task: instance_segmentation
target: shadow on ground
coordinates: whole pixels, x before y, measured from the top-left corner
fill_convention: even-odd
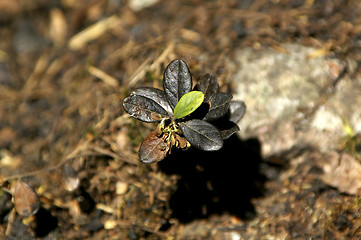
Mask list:
[[[172,196],[170,200],[170,207],[172,211],[172,217],[184,223],[201,218],[206,218],[214,214],[228,213],[243,219],[252,219],[255,215],[255,209],[251,202],[251,198],[260,197],[263,193],[264,183],[266,179],[260,172],[259,167],[261,161],[260,146],[260,142],[256,139],[241,140],[236,136],[232,136],[230,139],[226,140],[223,148],[216,152],[204,152],[199,150],[193,149],[183,152],[172,153],[169,157],[159,163],[160,170],[167,174],[176,174],[180,176],[176,192]]]

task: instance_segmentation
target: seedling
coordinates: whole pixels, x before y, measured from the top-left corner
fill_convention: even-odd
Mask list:
[[[135,118],[145,122],[159,122],[158,126],[144,140],[139,149],[139,156],[141,161],[147,163],[157,162],[163,159],[170,153],[173,147],[185,150],[192,146],[207,151],[216,151],[223,147],[223,141],[240,129],[236,123],[244,116],[246,108],[245,104],[241,101],[232,101],[232,95],[228,93],[219,92],[219,86],[215,75],[209,74],[204,75],[192,90],[192,78],[187,64],[181,60],[174,60],[165,69],[163,81],[163,87],[164,91],[155,88],[145,87],[139,88],[133,91],[130,96],[123,100],[123,104],[125,111]]]

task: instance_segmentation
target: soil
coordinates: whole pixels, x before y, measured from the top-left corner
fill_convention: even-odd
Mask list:
[[[361,239],[361,203],[358,195],[347,195],[321,181],[322,169],[316,163],[331,156],[312,146],[294,147],[284,152],[265,158],[261,152],[261,144],[258,138],[244,139],[235,135],[226,141],[223,148],[216,152],[203,152],[198,150],[174,151],[158,164],[144,164],[138,160],[138,150],[142,141],[155,126],[132,119],[124,112],[122,101],[135,88],[142,86],[161,88],[164,67],[175,58],[186,60],[194,80],[206,73],[216,73],[222,90],[232,92],[232,79],[234,54],[235,50],[250,47],[259,49],[276,48],[285,43],[294,43],[320,48],[319,54],[361,62],[361,2],[357,0],[320,0],[312,1],[286,0],[204,1],[198,0],[176,1],[160,1],[140,10],[131,9],[130,1],[74,1],[12,1],[0,0],[0,145],[0,237],[4,239],[270,239]],[[25,182],[35,190],[40,200],[39,211],[26,217],[15,211],[13,200],[14,188],[19,181]],[[351,78],[359,78],[359,64],[354,72],[346,72]],[[341,146],[333,156],[348,154]],[[360,152],[360,140],[353,148]]]

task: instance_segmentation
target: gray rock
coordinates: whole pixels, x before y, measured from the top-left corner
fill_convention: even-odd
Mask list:
[[[247,113],[239,124],[241,128],[240,136],[244,138],[255,137],[260,139],[264,156],[268,156],[281,153],[292,148],[310,146],[319,148],[324,151],[336,148],[340,140],[345,134],[345,122],[348,122],[355,132],[361,132],[361,79],[350,80],[347,75],[338,81],[336,81],[347,65],[341,60],[324,56],[313,58],[308,57],[317,49],[294,44],[287,44],[282,47],[289,52],[279,51],[271,48],[267,49],[257,50],[250,48],[240,50],[236,55],[236,61],[235,66],[237,70],[234,76],[235,89],[234,98],[244,100],[247,106]]]

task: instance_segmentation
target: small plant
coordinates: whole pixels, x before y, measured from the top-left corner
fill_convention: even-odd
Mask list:
[[[166,68],[164,73],[163,84],[164,91],[155,88],[145,87],[139,88],[133,91],[130,96],[123,100],[123,104],[125,111],[135,118],[145,122],[159,122],[158,126],[144,140],[139,149],[139,156],[141,161],[147,163],[157,162],[165,158],[173,147],[179,148],[184,150],[192,146],[205,151],[216,151],[223,147],[223,141],[228,138],[239,129],[236,123],[244,116],[246,109],[245,104],[241,101],[232,101],[232,95],[224,92],[219,92],[219,86],[215,75],[211,74],[206,74],[200,79],[192,90],[192,78],[188,67],[184,61],[180,60],[173,60]]]

